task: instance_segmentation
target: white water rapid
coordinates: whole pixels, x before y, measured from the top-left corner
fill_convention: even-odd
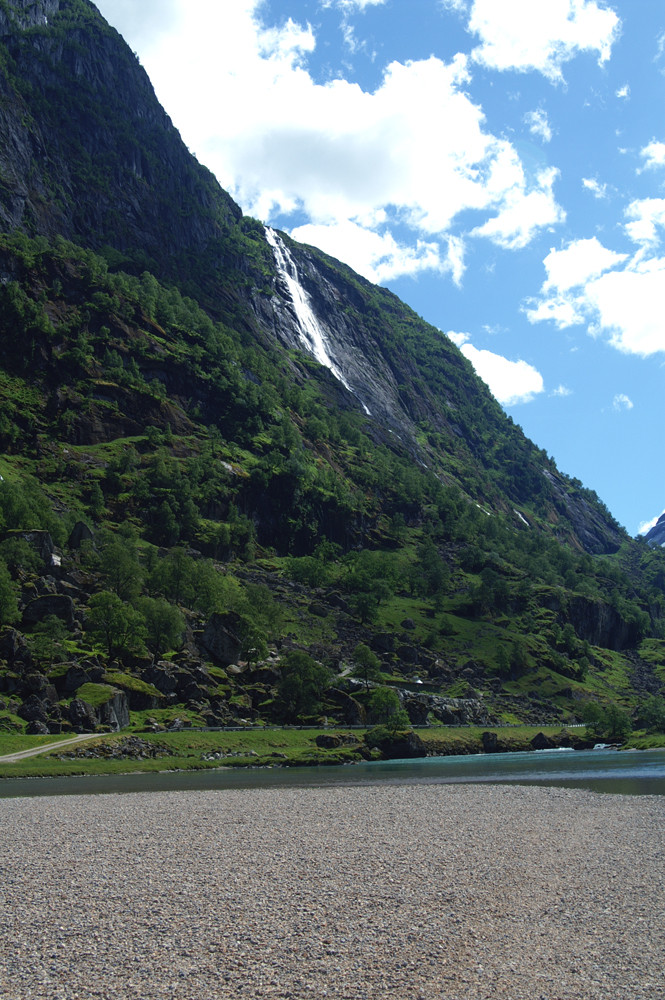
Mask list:
[[[300,283],[296,264],[287,247],[274,230],[269,227],[265,227],[266,238],[272,249],[279,275],[288,290],[300,330],[300,338],[306,351],[313,355],[319,363],[328,368],[332,373],[349,391],[353,391],[328,352],[325,335],[311,307],[309,296]],[[370,412],[361,400],[365,412],[370,416]]]

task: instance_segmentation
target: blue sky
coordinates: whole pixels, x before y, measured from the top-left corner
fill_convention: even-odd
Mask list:
[[[192,152],[213,171],[245,211],[344,260],[369,278],[390,288],[461,347],[512,418],[569,473],[594,490],[633,535],[665,507],[665,477],[659,456],[665,346],[665,4],[658,0],[308,0],[97,0],[97,6],[138,54],[162,102]]]

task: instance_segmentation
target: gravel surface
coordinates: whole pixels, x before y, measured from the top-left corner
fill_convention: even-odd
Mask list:
[[[0,800],[0,997],[4,1000],[179,1000],[291,998],[511,1000],[660,1000],[665,997],[665,798],[603,795],[574,790],[492,785],[385,785],[379,786],[160,793]]]

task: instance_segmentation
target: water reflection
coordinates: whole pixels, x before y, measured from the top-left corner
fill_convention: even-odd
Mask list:
[[[560,753],[522,753],[429,758],[424,759],[367,763],[349,766],[295,768],[227,769],[185,772],[137,773],[124,775],[31,779],[0,779],[0,797],[248,788],[292,787],[392,783],[519,783],[590,789],[597,792],[636,795],[665,795],[665,750],[621,752],[598,750]]]

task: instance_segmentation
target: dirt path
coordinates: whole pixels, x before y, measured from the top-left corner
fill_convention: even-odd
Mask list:
[[[58,741],[29,749],[6,755],[0,756],[0,763],[10,763],[18,761],[22,759],[37,755],[84,741],[97,738],[93,735],[89,734],[81,734],[66,740]]]

